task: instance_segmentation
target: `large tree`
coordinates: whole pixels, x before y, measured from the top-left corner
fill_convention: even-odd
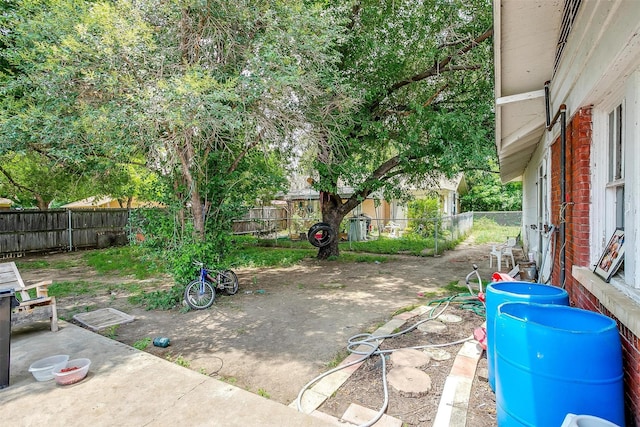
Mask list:
[[[142,95],[141,122],[148,131],[145,140],[147,149],[174,178],[176,193],[183,196],[197,236],[204,240],[208,225],[218,226],[230,220],[236,210],[223,211],[223,207],[258,195],[258,190],[284,184],[276,159],[284,160],[294,147],[298,135],[304,133],[308,123],[305,114],[312,100],[323,95],[325,70],[338,60],[333,47],[341,29],[322,9],[304,1],[208,1],[176,2],[144,11],[146,18],[155,25],[156,59],[153,82],[148,82]]]
[[[67,202],[93,195],[114,195],[124,200],[139,194],[139,189],[131,184],[133,177],[147,174],[143,171],[133,172],[134,164],[141,166],[142,151],[133,142],[129,112],[121,103],[126,85],[120,85],[118,79],[126,80],[128,76],[117,76],[116,70],[110,69],[110,76],[97,76],[94,69],[87,66],[90,61],[82,60],[83,54],[92,55],[86,47],[78,44],[75,35],[88,33],[92,24],[103,19],[99,3],[67,1],[42,1],[16,0],[4,3],[0,20],[0,169],[0,190],[4,195],[19,199],[27,207],[32,198],[40,209],[46,209],[54,199]]]
[[[335,47],[345,27],[332,14],[313,2],[254,0],[114,1],[78,2],[70,0],[43,1],[15,0],[13,12],[4,16],[2,28],[6,28],[8,50],[2,56],[18,72],[2,73],[4,114],[0,118],[0,153],[36,151],[63,164],[87,163],[90,158],[112,159],[115,170],[131,159],[145,158],[147,167],[160,172],[166,181],[161,199],[168,207],[176,207],[176,217],[185,231],[198,241],[210,241],[228,229],[241,204],[251,202],[284,183],[281,165],[300,140],[309,137],[308,111],[327,106],[319,101],[333,83],[330,71],[340,59]]]
[[[315,187],[322,192],[322,219],[337,230],[341,220],[365,198],[380,190],[386,198],[399,198],[410,185],[423,185],[441,174],[449,175],[482,161],[491,146],[491,13],[489,0],[432,0],[336,1],[280,0],[151,0],[131,1],[14,0],[0,23],[4,45],[1,66],[0,154],[38,152],[48,160],[78,170],[110,160],[119,165],[139,158],[167,179],[162,202],[177,206],[183,228],[200,242],[222,233],[239,206],[283,182],[279,163],[294,156],[304,158],[310,148],[315,154],[311,169]],[[337,188],[343,184],[356,188],[352,198],[342,202]],[[337,240],[319,251],[320,258],[338,254]]]
[[[429,186],[441,175],[450,176],[469,167],[486,166],[486,160],[494,151],[492,132],[492,86],[491,45],[492,27],[491,2],[487,0],[409,0],[365,1],[355,0],[345,10],[347,35],[339,48],[342,55],[337,69],[343,86],[359,97],[345,105],[340,101],[344,94],[335,91],[335,101],[327,107],[328,114],[314,124],[327,136],[316,141],[316,156],[311,171],[314,175],[314,185],[321,193],[322,220],[337,231],[342,219],[372,193],[380,192],[388,199],[406,196],[406,189]],[[338,242],[334,239],[330,244],[319,249],[318,258],[338,255]],[[346,201],[339,194],[339,185],[348,185],[356,189]]]

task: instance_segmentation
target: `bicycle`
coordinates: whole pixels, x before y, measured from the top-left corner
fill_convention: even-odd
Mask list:
[[[206,309],[212,305],[215,299],[216,294],[216,290],[223,291],[228,295],[233,295],[237,293],[239,287],[237,275],[234,271],[227,269],[215,270],[207,268],[202,262],[194,262],[199,268],[199,278],[190,282],[186,287],[184,294],[184,300],[189,307],[196,310]]]

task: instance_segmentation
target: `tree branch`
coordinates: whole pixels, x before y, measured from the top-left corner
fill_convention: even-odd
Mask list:
[[[384,178],[386,174],[390,172],[400,164],[400,160],[399,156],[394,156],[379,166],[364,183],[366,183],[378,181]],[[341,206],[341,210],[348,213],[360,203],[360,200],[366,198],[371,194],[372,190],[371,186],[366,185],[358,191],[353,193]]]
[[[10,184],[17,188],[18,189],[24,191],[26,191],[33,194],[37,194],[35,190],[31,188],[25,186],[15,181],[9,172],[1,166],[0,167],[0,173],[1,173],[6,177]]]
[[[240,162],[247,153],[253,148],[259,144],[262,139],[264,133],[264,129],[257,134],[255,140],[245,147],[245,148],[238,156],[234,161],[232,165],[228,168],[227,172],[230,173],[236,170]]]
[[[403,106],[398,106],[394,109],[387,109],[384,113],[384,115],[389,115],[398,114],[408,116],[414,111],[405,105],[401,105]],[[449,83],[445,83],[442,87],[437,90],[429,99],[422,104],[423,107],[427,107],[433,104],[433,103],[438,96],[449,87]]]
[[[444,72],[449,72],[462,70],[479,69],[480,65],[477,64],[464,66],[465,65],[450,65],[454,58],[468,52],[485,40],[493,35],[493,26],[478,37],[472,40],[466,45],[447,57],[441,61],[437,61],[433,66],[408,78],[395,83],[382,93],[379,98],[373,101],[369,107],[369,111],[375,110],[384,99],[399,89],[413,83],[421,81]]]
[[[353,5],[351,12],[351,16],[348,24],[347,27],[348,30],[352,30],[354,27],[356,18],[360,11],[361,7],[361,3],[359,2]]]
[[[420,81],[444,71],[462,70],[467,69],[463,65],[461,68],[455,67],[449,67],[449,65],[454,58],[468,52],[485,40],[493,35],[493,26],[475,39],[470,41],[467,45],[455,52],[455,54],[450,55],[443,60],[437,62],[429,69],[415,75],[405,80],[396,83],[387,90],[386,97],[400,88],[412,83]],[[480,68],[476,64],[473,69]]]

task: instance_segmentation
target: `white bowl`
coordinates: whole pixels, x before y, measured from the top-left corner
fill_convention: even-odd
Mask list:
[[[55,355],[37,361],[30,365],[29,370],[37,381],[45,381],[50,380],[54,378],[53,373],[55,369],[64,367],[69,359],[69,355]]]
[[[84,358],[80,358],[78,359],[70,360],[63,366],[53,370],[53,376],[58,384],[63,385],[67,385],[77,383],[86,377],[91,363],[90,359]]]

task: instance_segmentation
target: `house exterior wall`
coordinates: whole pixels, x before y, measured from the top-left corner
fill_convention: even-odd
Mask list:
[[[533,254],[538,270],[538,281],[544,283],[550,283],[553,268],[552,258],[557,251],[557,228],[552,227],[556,224],[552,219],[550,211],[551,177],[550,150],[549,145],[546,145],[543,138],[533,154],[523,175],[523,184],[522,231],[523,247],[527,253]]]
[[[591,108],[587,107],[579,110],[567,124],[566,150],[565,161],[566,174],[565,185],[565,199],[567,203],[563,204],[561,192],[561,167],[562,151],[559,137],[551,147],[551,217],[553,222],[559,226],[565,225],[565,261],[564,265],[565,273],[564,285],[572,298],[575,282],[570,273],[573,265],[589,267],[590,228],[589,224],[590,202],[590,174],[591,120]],[[553,262],[552,282],[559,286],[563,286],[561,254],[559,250]]]
[[[523,176],[523,225],[532,224],[538,217],[537,171],[546,156],[550,157],[548,175],[550,182],[548,197],[550,222],[558,230],[565,226],[565,242],[561,241],[560,233],[554,230],[549,237],[556,240],[550,284],[567,288],[572,306],[598,312],[616,320],[622,341],[626,420],[627,426],[640,426],[640,249],[640,113],[640,1],[620,1],[616,2],[583,2],[577,19],[569,37],[561,62],[550,84],[550,110],[553,117],[562,104],[566,105],[566,151],[562,154],[559,123],[544,133],[537,152],[531,159]],[[608,282],[592,271],[615,227],[616,203],[621,203],[625,235],[625,263],[623,271]],[[611,151],[609,114],[620,104],[623,112],[622,125],[624,161],[623,200],[615,201],[615,183],[609,176]],[[561,198],[561,159],[564,154],[566,169],[566,198]],[[564,272],[561,263],[562,247],[565,253]]]
[[[523,242],[523,247],[528,253],[532,253],[537,264],[538,268],[546,266],[545,270],[549,270],[549,261],[545,258],[548,247],[547,239],[540,239],[540,220],[548,219],[548,215],[543,218],[539,218],[539,188],[538,177],[541,166],[545,174],[548,169],[546,151],[540,143],[533,155],[524,173],[522,181],[523,183],[522,209],[523,213],[521,234]],[[547,188],[543,194],[548,194]],[[548,275],[541,274],[547,278]],[[544,273],[543,270],[538,273]]]
[[[592,205],[592,193],[591,189],[593,160],[591,156],[591,150],[594,144],[592,128],[592,106],[586,106],[578,110],[567,122],[566,155],[566,205],[561,202],[561,165],[562,154],[560,138],[556,139],[550,148],[551,158],[551,216],[553,223],[560,225],[564,223],[566,232],[565,271],[564,285],[570,296],[570,305],[597,312],[612,318],[617,322],[622,343],[625,392],[625,402],[627,425],[640,426],[640,347],[637,324],[640,313],[638,304],[628,299],[621,304],[618,300],[622,297],[617,290],[592,273],[594,261],[590,250],[593,240],[591,234],[591,215],[598,215],[599,207]],[[553,260],[553,272],[550,283],[562,286],[562,254],[559,250]]]

